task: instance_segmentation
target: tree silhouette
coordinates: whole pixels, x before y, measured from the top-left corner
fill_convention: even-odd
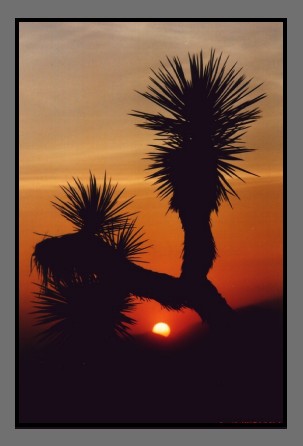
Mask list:
[[[149,168],[153,172],[147,177],[154,180],[161,198],[169,197],[169,209],[178,213],[184,232],[183,260],[181,277],[177,278],[149,270],[137,264],[148,247],[141,228],[136,228],[134,214],[125,210],[133,199],[121,200],[123,190],[119,193],[104,176],[103,187],[98,186],[96,179],[91,173],[87,188],[79,179],[74,179],[76,186],[61,187],[66,197],[52,203],[63,217],[73,224],[75,232],[57,237],[47,237],[36,245],[32,258],[43,280],[40,292],[36,294],[36,314],[40,324],[53,324],[44,331],[43,337],[54,339],[64,339],[73,332],[72,339],[77,339],[80,329],[73,329],[84,324],[89,335],[85,337],[87,343],[94,339],[106,339],[115,333],[126,334],[128,326],[135,322],[124,313],[133,309],[132,296],[154,299],[168,309],[192,308],[213,327],[221,327],[233,320],[233,311],[206,276],[216,257],[216,248],[211,229],[211,215],[213,211],[218,212],[220,204],[226,199],[231,205],[230,196],[239,197],[229,181],[233,177],[240,179],[239,173],[253,174],[233,163],[242,160],[239,156],[253,150],[246,147],[242,138],[248,127],[260,117],[260,111],[255,105],[266,95],[250,96],[260,85],[253,88],[236,67],[227,68],[227,59],[222,63],[222,55],[215,57],[215,52],[211,51],[209,62],[205,63],[202,54],[189,56],[190,79],[186,78],[184,70],[178,58],[168,59],[168,68],[162,63],[158,72],[153,71],[152,84],[142,95],[159,106],[164,112],[159,114],[133,111],[132,115],[143,120],[139,126],[156,132],[158,140],[148,155]]]
[[[230,69],[226,69],[228,58],[222,63],[222,54],[216,58],[212,49],[209,61],[205,63],[202,51],[197,55],[189,55],[190,77],[187,79],[179,58],[168,59],[168,68],[161,62],[161,68],[150,77],[151,84],[146,92],[141,94],[150,101],[158,105],[165,114],[134,111],[133,115],[144,120],[138,126],[155,131],[160,143],[151,145],[155,150],[148,154],[148,158],[151,162],[148,169],[154,171],[147,177],[154,180],[161,198],[169,197],[169,209],[178,213],[184,232],[184,246],[182,276],[191,279],[198,279],[202,276],[206,276],[216,257],[216,246],[211,230],[211,212],[217,212],[222,201],[226,200],[231,204],[229,196],[239,197],[231,185],[229,178],[236,177],[240,179],[238,172],[255,175],[233,163],[242,159],[238,156],[253,150],[244,146],[242,138],[247,128],[260,117],[260,109],[251,107],[266,96],[262,94],[254,97],[250,95],[261,85],[251,88],[251,80],[246,81],[244,75],[240,75],[241,69],[237,70],[234,64]]]
[[[95,176],[90,174],[89,184],[86,188],[79,179],[74,178],[76,188],[68,183],[68,187],[61,187],[65,195],[65,199],[57,198],[57,202],[52,202],[61,215],[74,225],[75,233],[56,237],[48,237],[36,245],[32,260],[43,279],[40,291],[35,293],[34,312],[40,324],[49,325],[41,334],[41,339],[56,342],[68,341],[77,347],[91,345],[94,340],[102,341],[111,339],[118,335],[127,336],[129,327],[135,321],[126,314],[132,311],[135,305],[133,297],[123,282],[119,280],[119,265],[127,259],[141,262],[140,255],[145,253],[148,247],[141,228],[135,228],[136,219],[130,219],[135,214],[124,211],[133,199],[120,200],[123,190],[117,193],[117,185],[113,186],[107,180],[105,174],[102,188],[98,186]],[[104,276],[104,269],[96,261],[96,251],[107,249],[107,272]],[[86,257],[87,247],[90,251]],[[114,263],[110,260],[114,256]]]

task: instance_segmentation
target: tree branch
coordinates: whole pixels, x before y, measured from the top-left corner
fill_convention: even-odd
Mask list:
[[[148,270],[130,262],[125,269],[127,276],[127,280],[132,293],[138,296],[153,299],[165,307],[171,309],[190,308],[196,311],[202,319],[214,327],[228,324],[234,317],[234,312],[212,283],[206,278],[194,281],[189,281],[182,278],[177,278],[169,275]]]
[[[99,237],[76,232],[78,233],[68,234],[58,237],[50,237],[37,244],[33,255],[33,259],[38,270],[43,276],[44,283],[47,283],[48,277],[52,277],[53,281],[68,280],[76,272],[80,275],[97,274],[97,276],[113,283],[118,281],[124,284],[130,292],[138,297],[152,299],[169,309],[191,308],[197,312],[201,318],[213,327],[217,327],[228,324],[233,320],[234,312],[212,283],[206,278],[191,280],[182,277],[178,278],[165,274],[146,269],[124,258],[112,247],[108,245]]]

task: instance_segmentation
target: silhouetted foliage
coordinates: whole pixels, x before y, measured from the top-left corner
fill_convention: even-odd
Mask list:
[[[143,231],[143,227],[136,229],[135,225],[137,220],[132,220],[130,223],[126,220],[123,227],[116,229],[113,227],[107,228],[103,235],[103,239],[107,242],[109,246],[113,247],[118,254],[127,259],[134,262],[147,263],[139,257],[143,254],[147,253],[147,249],[151,247],[151,245],[146,245],[148,239],[143,239],[144,235]]]
[[[228,57],[223,63],[221,54],[217,58],[213,49],[208,62],[205,62],[202,51],[196,55],[189,55],[189,75],[188,79],[179,58],[167,59],[168,65],[161,64],[161,68],[150,77],[151,84],[146,92],[140,94],[161,108],[163,113],[151,113],[135,111],[131,114],[143,120],[138,126],[155,131],[160,143],[150,145],[156,150],[149,153],[147,159],[151,161],[148,169],[153,171],[147,178],[153,179],[160,197],[169,197],[169,208],[178,212],[185,232],[183,273],[192,277],[206,275],[216,256],[216,247],[211,232],[210,215],[213,210],[217,212],[222,201],[226,200],[231,204],[229,196],[239,197],[229,181],[233,177],[240,179],[239,173],[254,174],[233,163],[242,160],[241,155],[254,150],[245,146],[242,137],[250,125],[260,117],[260,110],[254,105],[266,96],[264,94],[251,96],[260,85],[251,88],[251,79],[247,80],[235,63],[231,68],[227,68]]]
[[[104,233],[107,229],[118,230],[124,227],[129,218],[133,213],[122,212],[132,201],[133,197],[124,201],[119,203],[119,200],[125,189],[116,194],[117,183],[114,187],[111,184],[111,180],[107,181],[105,172],[104,178],[103,187],[98,186],[95,177],[90,172],[90,179],[89,184],[86,188],[79,179],[74,178],[77,188],[68,183],[68,187],[60,186],[66,196],[65,200],[56,197],[59,203],[52,202],[55,208],[59,210],[63,217],[72,222],[76,230],[81,230],[93,235]]]
[[[131,199],[119,201],[123,192],[116,193],[117,186],[111,186],[111,181],[107,182],[105,174],[102,188],[97,185],[96,178],[91,174],[87,188],[79,179],[74,179],[76,186],[61,187],[68,199],[64,200],[56,197],[60,204],[52,202],[63,216],[73,223],[77,232],[56,237],[48,236],[35,246],[32,260],[43,280],[40,292],[36,293],[35,305],[37,309],[35,313],[39,320],[39,324],[52,324],[42,332],[41,339],[66,341],[68,337],[75,344],[77,335],[77,330],[81,332],[81,343],[86,345],[106,339],[118,334],[126,336],[129,326],[136,321],[125,314],[133,309],[135,303],[123,277],[123,265],[127,260],[142,261],[140,257],[148,249],[142,228],[136,228],[136,220],[129,220],[133,213],[125,212],[125,208],[131,203]]]
[[[200,201],[197,205],[205,206],[206,201],[210,210],[217,211],[222,200],[230,201],[228,195],[238,196],[226,177],[238,176],[237,171],[255,175],[232,162],[242,160],[237,156],[253,150],[245,147],[241,138],[249,126],[260,117],[260,109],[251,107],[265,97],[264,93],[246,100],[246,98],[262,85],[250,86],[252,79],[246,81],[244,74],[240,75],[242,69],[236,70],[235,65],[227,69],[228,58],[222,63],[222,54],[216,58],[212,49],[209,61],[205,64],[202,51],[197,55],[189,55],[190,79],[186,78],[181,62],[176,56],[172,59],[167,58],[169,69],[161,62],[161,68],[150,77],[152,85],[148,87],[148,92],[140,94],[161,107],[168,115],[150,113],[135,111],[132,115],[145,120],[137,126],[155,131],[165,145],[150,145],[157,150],[149,153],[149,158],[152,162],[148,169],[155,171],[148,178],[154,179],[160,196],[165,197],[170,196],[170,207],[177,212],[184,205],[183,201],[197,191],[200,195]],[[206,177],[207,190],[197,188]],[[191,178],[197,169],[200,173],[200,178]]]
[[[68,282],[63,281],[55,282],[50,278],[48,285],[42,285],[40,291],[35,293],[34,312],[37,318],[37,325],[43,325],[47,327],[39,334],[40,340],[74,346],[83,350],[92,348],[105,342],[109,342],[118,335],[127,336],[129,326],[136,322],[126,314],[132,312],[135,305],[133,297],[119,284],[100,279],[94,274],[88,277],[75,274],[73,280]]]

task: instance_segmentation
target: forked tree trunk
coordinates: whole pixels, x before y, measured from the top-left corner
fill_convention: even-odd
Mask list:
[[[118,281],[124,284],[129,291],[136,296],[155,300],[163,306],[171,309],[190,308],[196,311],[202,319],[206,321],[213,327],[228,323],[233,319],[233,311],[211,282],[204,277],[189,279],[184,277],[178,278],[146,269],[122,258],[114,249],[103,242],[101,238],[93,236],[88,237],[80,233],[75,233],[57,237],[47,238],[36,245],[33,258],[45,281],[50,277],[54,278],[54,282],[62,280],[68,281],[75,271],[84,277],[93,273],[102,279],[103,276],[108,281],[114,283]]]
[[[234,312],[223,297],[219,293],[215,286],[207,278],[201,278],[198,280],[189,280],[182,278],[176,278],[169,275],[148,270],[132,263],[129,263],[125,269],[127,276],[127,281],[133,294],[142,297],[153,299],[165,307],[175,309],[186,308],[190,308],[196,311],[202,320],[206,321],[211,327],[216,328],[224,327],[229,324],[234,320]]]

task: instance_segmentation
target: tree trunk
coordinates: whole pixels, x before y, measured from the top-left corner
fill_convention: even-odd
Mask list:
[[[210,215],[202,216],[197,216],[190,218],[180,215],[182,225],[184,232],[184,237],[183,260],[181,277],[185,278],[188,280],[197,280],[206,277],[216,257],[216,248],[211,229]]]

